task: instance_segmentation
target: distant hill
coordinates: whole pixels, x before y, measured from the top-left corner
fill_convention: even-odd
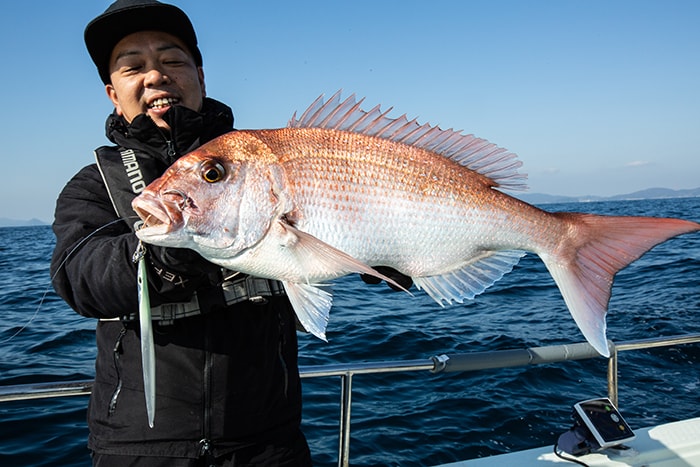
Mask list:
[[[680,190],[675,190],[664,188],[651,188],[624,195],[618,195],[608,198],[615,200],[646,199],[675,198],[696,197],[700,196],[700,188]]]
[[[0,218],[0,227],[13,227],[30,226],[34,226],[47,225],[46,223],[38,219],[34,218],[27,220],[21,220],[5,218]]]
[[[535,193],[515,194],[516,197],[526,202],[533,204],[566,203],[619,200],[652,199],[675,198],[700,197],[700,187],[693,189],[674,190],[665,188],[651,188],[627,194],[623,194],[605,197],[589,195],[581,196],[563,196]]]

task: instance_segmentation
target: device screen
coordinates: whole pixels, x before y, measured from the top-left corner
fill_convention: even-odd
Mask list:
[[[634,437],[634,433],[611,402],[607,399],[597,399],[582,402],[576,405],[580,406],[579,414],[586,417],[590,420],[589,428],[594,428],[598,433],[606,445],[611,445],[616,442],[620,442],[628,440]]]

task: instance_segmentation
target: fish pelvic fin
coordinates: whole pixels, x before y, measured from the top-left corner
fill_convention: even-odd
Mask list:
[[[332,294],[324,289],[327,285],[312,285],[303,283],[283,282],[285,290],[299,321],[307,332],[309,332],[320,339],[327,342],[326,334],[325,333],[329,319],[330,309],[332,305]]]
[[[461,303],[466,299],[470,300],[492,285],[513,269],[513,268],[526,253],[518,250],[492,251],[485,252],[480,256],[471,260],[468,265],[459,269],[442,275],[412,278],[419,289],[423,290],[439,304],[444,307],[445,302],[449,304],[454,302]]]
[[[561,243],[558,254],[539,254],[556,283],[572,316],[586,339],[602,356],[609,357],[605,318],[611,294],[613,280],[616,273],[643,255],[647,251],[671,237],[700,230],[700,224],[680,219],[636,217],[601,216],[573,213],[553,213],[558,217],[569,223],[572,238]]]

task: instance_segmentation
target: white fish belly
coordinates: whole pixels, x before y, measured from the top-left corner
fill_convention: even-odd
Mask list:
[[[365,174],[362,182],[337,177],[316,173],[313,183],[295,185],[295,203],[299,210],[296,227],[371,266],[381,265],[394,267],[404,273],[416,277],[436,275],[459,268],[486,250],[521,249],[524,239],[517,231],[511,232],[508,215],[496,209],[484,209],[464,197],[463,191],[437,185],[425,193],[416,193],[415,187],[409,183],[397,186],[394,178],[377,171]],[[325,164],[326,170],[333,172],[333,168]],[[341,175],[348,168],[341,168]]]

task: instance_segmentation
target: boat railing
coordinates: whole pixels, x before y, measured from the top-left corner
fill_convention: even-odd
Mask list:
[[[450,354],[444,354],[425,359],[350,363],[300,366],[301,378],[332,377],[339,377],[341,386],[338,465],[342,467],[349,465],[351,425],[352,385],[354,375],[420,371],[428,371],[433,373],[454,372],[462,372],[555,363],[595,358],[603,358],[588,342],[519,349]],[[92,388],[92,380],[0,386],[0,402],[17,401],[70,396],[89,395]],[[607,372],[608,396],[617,406],[618,400],[618,353],[622,351],[636,350],[695,343],[700,343],[700,333],[684,335],[625,341],[617,343],[608,340],[610,354]]]

